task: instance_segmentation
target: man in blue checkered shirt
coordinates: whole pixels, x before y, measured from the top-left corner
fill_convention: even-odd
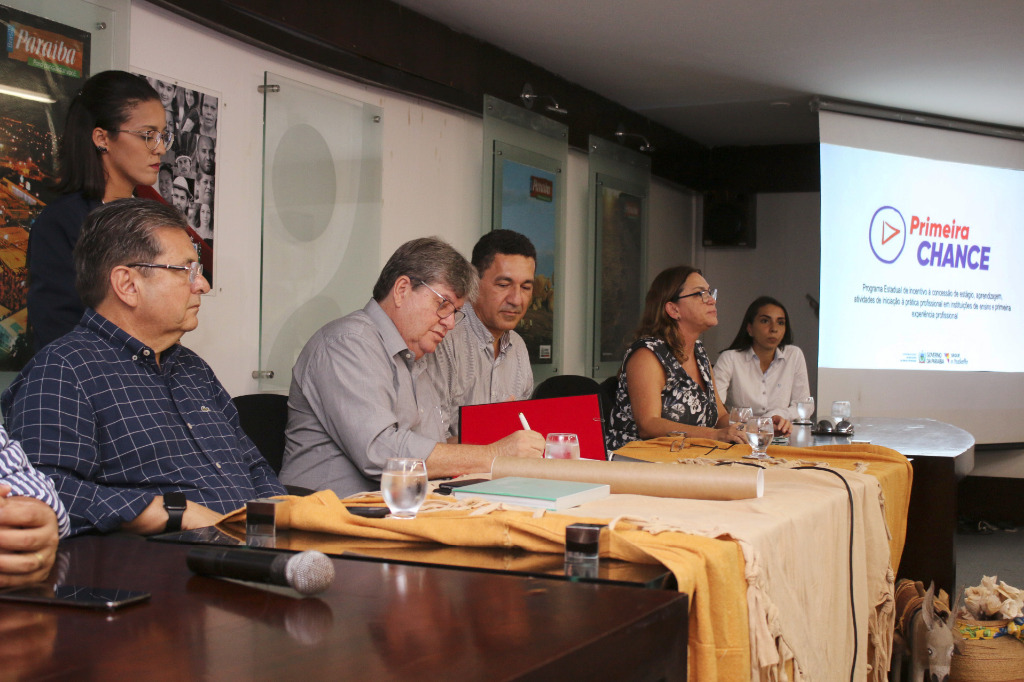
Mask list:
[[[51,478],[71,517],[71,533],[123,531],[145,534],[209,526],[250,499],[285,493],[283,486],[240,426],[236,409],[210,367],[196,354],[178,343],[184,333],[197,327],[201,295],[209,290],[183,216],[173,207],[144,199],[125,199],[103,205],[88,216],[75,250],[76,286],[87,309],[76,329],[40,350],[0,398],[10,435],[18,440],[37,469]]]

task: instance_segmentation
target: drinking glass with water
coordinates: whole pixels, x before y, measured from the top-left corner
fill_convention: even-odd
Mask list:
[[[751,407],[746,407],[738,406],[732,408],[730,412],[730,423],[739,423],[739,429],[744,430],[746,422],[752,418],[753,412]]]
[[[796,408],[797,409],[798,421],[793,422],[799,424],[811,424],[810,417],[814,414],[815,406],[814,398],[809,396],[798,400]]]
[[[564,433],[549,433],[546,438],[545,450],[543,457],[547,459],[580,459],[580,448],[578,438],[576,434]]]
[[[743,457],[755,459],[769,459],[766,451],[774,436],[774,425],[771,416],[761,416],[748,420],[744,433],[752,449],[751,454]]]
[[[427,475],[424,461],[420,459],[406,458],[392,458],[387,460],[381,479],[381,492],[393,518],[406,519],[413,519],[425,499],[427,490]]]

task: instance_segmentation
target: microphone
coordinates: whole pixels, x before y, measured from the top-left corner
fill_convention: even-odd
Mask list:
[[[187,557],[188,568],[196,574],[291,587],[303,595],[318,594],[329,587],[335,576],[333,563],[325,554],[314,550],[308,550],[292,555],[282,553],[247,549],[202,547],[189,550]]]

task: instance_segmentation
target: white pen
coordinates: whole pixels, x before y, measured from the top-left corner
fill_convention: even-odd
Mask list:
[[[524,414],[521,411],[519,414],[519,419],[521,423],[524,430],[531,430],[526,418]]]

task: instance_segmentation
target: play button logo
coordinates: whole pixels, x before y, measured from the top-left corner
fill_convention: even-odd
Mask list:
[[[873,215],[869,228],[869,240],[871,248],[876,258],[883,263],[890,264],[896,261],[901,254],[906,242],[906,222],[898,210],[890,206],[886,206],[878,209]]]
[[[882,244],[884,245],[897,235],[901,234],[902,230],[895,227],[888,222],[883,220],[882,227],[883,225],[883,231]]]

